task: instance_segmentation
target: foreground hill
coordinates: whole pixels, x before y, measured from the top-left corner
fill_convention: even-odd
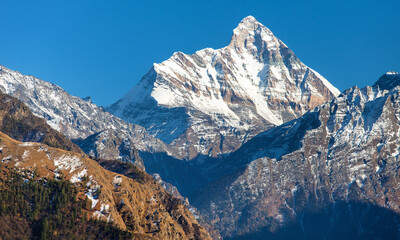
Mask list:
[[[43,144],[28,142],[19,142],[8,137],[5,133],[0,133],[0,156],[3,168],[12,169],[28,173],[27,178],[35,172],[36,178],[49,179],[61,177],[80,187],[78,198],[83,199],[87,196],[91,203],[87,210],[89,218],[102,219],[116,225],[120,228],[128,231],[139,237],[162,239],[209,239],[205,230],[200,226],[186,207],[179,201],[166,192],[153,178],[141,170],[137,169],[135,179],[129,178],[119,174],[105,170],[95,161],[85,155],[49,147]]]

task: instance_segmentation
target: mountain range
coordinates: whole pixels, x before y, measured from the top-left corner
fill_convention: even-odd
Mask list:
[[[354,87],[345,91],[336,98],[321,105],[299,118],[267,131],[253,138],[232,154],[221,164],[220,169],[229,169],[231,173],[214,181],[191,198],[192,202],[200,211],[218,224],[223,236],[251,238],[258,234],[267,235],[282,226],[293,225],[298,227],[289,231],[294,236],[317,239],[354,238],[356,239],[398,237],[400,205],[399,191],[400,115],[400,86],[392,84],[400,80],[399,73],[387,73],[380,78],[373,87],[358,88]],[[318,225],[322,228],[316,231],[312,225]],[[389,228],[386,233],[382,232],[383,227]],[[348,232],[342,231],[346,224]]]
[[[322,239],[350,238],[358,239],[373,238],[382,239],[400,237],[399,163],[400,111],[399,101],[400,75],[395,72],[387,72],[372,86],[350,88],[341,93],[321,75],[301,62],[287,46],[252,16],[243,19],[233,32],[229,45],[220,49],[203,49],[191,55],[178,52],[164,62],[153,65],[136,86],[115,103],[103,108],[93,104],[89,98],[82,99],[70,95],[59,86],[0,66],[0,90],[5,93],[0,96],[4,104],[0,109],[1,131],[20,141],[40,142],[50,146],[70,151],[67,155],[80,160],[80,167],[95,176],[97,172],[102,172],[96,181],[108,186],[113,173],[127,183],[138,174],[145,179],[147,192],[159,196],[156,213],[167,211],[165,219],[172,217],[173,228],[161,228],[154,216],[136,219],[134,230],[160,239],[184,237],[198,239],[208,238],[207,230],[212,238],[244,239],[285,238]],[[117,225],[127,228],[127,221],[119,210],[111,186],[103,202],[109,202],[112,210],[108,214]],[[12,153],[14,157],[7,160],[14,167],[36,164],[27,158],[26,163],[18,163],[19,153]],[[180,216],[169,210],[166,198],[177,202]],[[46,166],[56,173],[57,161],[48,156],[50,160]],[[67,179],[80,179],[79,173],[70,170]],[[76,164],[69,161],[62,163],[64,170],[72,169]],[[135,204],[142,204],[140,193]],[[126,169],[133,163],[136,171]],[[171,193],[175,198],[162,190],[161,186]],[[154,181],[144,171],[153,174]],[[127,185],[128,192],[134,191]]]

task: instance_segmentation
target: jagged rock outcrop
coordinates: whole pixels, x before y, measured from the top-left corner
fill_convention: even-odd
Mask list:
[[[400,160],[400,97],[399,74],[387,73],[374,86],[361,89],[354,87],[344,91],[341,95],[309,112],[302,117],[267,131],[250,140],[216,167],[214,171],[231,172],[217,180],[189,199],[210,220],[215,222],[224,237],[249,238],[276,233],[281,237],[294,229],[290,227],[296,225],[297,238],[306,238],[313,234],[312,224],[318,225],[318,235],[313,238],[342,237],[340,233],[356,238],[398,238],[400,206]]]
[[[199,51],[192,55],[177,52],[169,59],[159,64],[154,64],[150,70],[134,88],[116,103],[106,109],[125,120],[145,127],[148,132],[171,146],[174,150],[173,155],[179,158],[192,159],[200,155],[217,157],[231,152],[260,132],[301,116],[305,112],[338,95],[339,91],[324,78],[316,72],[302,63],[284,43],[274,36],[272,32],[251,16],[242,20],[233,33],[230,44],[226,47],[216,50],[208,48]]]

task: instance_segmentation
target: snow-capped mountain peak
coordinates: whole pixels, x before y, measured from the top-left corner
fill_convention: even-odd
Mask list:
[[[262,28],[270,32],[264,25],[259,22],[252,16],[248,16],[244,18],[233,31],[235,35],[239,35],[245,31],[242,30],[247,30],[248,33],[252,35],[254,35],[254,31],[259,28]]]
[[[261,57],[260,52],[261,54],[263,49],[277,50],[278,46],[282,44],[273,34],[269,29],[260,23],[252,16],[248,16],[241,21],[237,27],[233,30],[233,34],[229,46],[240,52],[246,49],[250,51],[252,55],[257,55]]]
[[[338,90],[319,74],[302,63],[286,45],[274,36],[272,32],[253,17],[249,16],[242,20],[234,31],[229,45],[220,49],[205,48],[192,55],[176,52],[168,60],[154,65],[150,70],[132,90],[117,102],[109,107],[108,111],[127,121],[144,126],[154,136],[173,146],[181,157],[191,159],[200,154],[214,156],[230,152],[261,131],[298,117],[310,109],[339,94]]]

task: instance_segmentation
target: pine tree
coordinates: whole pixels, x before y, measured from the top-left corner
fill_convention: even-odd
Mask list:
[[[49,229],[47,217],[44,217],[42,221],[42,223],[40,235],[41,236],[40,238],[41,240],[45,240],[49,239],[48,237],[49,233]]]

